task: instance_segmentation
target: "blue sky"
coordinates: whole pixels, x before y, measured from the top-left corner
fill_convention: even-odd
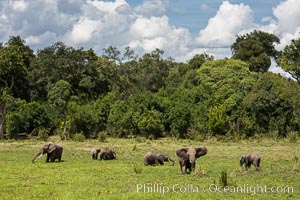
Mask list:
[[[235,40],[235,36],[256,30],[260,30],[275,34],[280,38],[281,42],[276,48],[281,49],[293,39],[300,37],[300,0],[230,0],[226,1],[220,0],[62,0],[1,0],[0,7],[0,42],[6,42],[11,35],[20,35],[30,47],[36,50],[44,48],[58,41],[63,42],[67,45],[77,48],[82,47],[86,49],[93,48],[97,54],[103,54],[103,49],[111,45],[122,51],[127,45],[140,55],[152,51],[156,48],[164,49],[166,57],[172,56],[176,61],[187,61],[195,55],[205,52],[211,54],[217,59],[231,56],[230,46]]]
[[[194,35],[198,34],[200,30],[204,28],[207,24],[208,20],[215,15],[219,8],[219,7],[224,0],[169,0],[166,9],[166,15],[169,17],[171,25],[188,28],[191,32]],[[263,24],[261,21],[264,17],[273,16],[272,8],[279,4],[281,0],[229,0],[229,2],[234,4],[238,4],[242,3],[250,6],[253,11],[254,17],[255,22]],[[137,6],[143,2],[143,0],[128,0],[127,2],[134,7]],[[109,2],[109,0],[105,0],[105,1]]]
[[[170,22],[176,26],[180,26],[188,28],[193,34],[198,34],[201,29],[205,28],[209,19],[215,15],[223,1],[224,0],[188,0],[190,1],[182,0],[171,0],[167,9],[167,14],[170,18]],[[272,9],[274,7],[281,1],[279,0],[248,0],[244,1],[238,0],[230,0],[229,2],[233,4],[238,4],[243,3],[250,6],[253,12],[254,19],[256,23],[261,23],[261,19],[268,16],[273,16]],[[128,2],[131,3],[131,1]]]

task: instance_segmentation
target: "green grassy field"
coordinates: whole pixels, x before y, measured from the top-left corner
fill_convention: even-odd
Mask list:
[[[126,199],[262,199],[300,199],[300,143],[290,143],[283,141],[260,140],[244,141],[233,143],[222,143],[213,139],[202,142],[166,138],[158,140],[134,139],[109,139],[104,143],[94,140],[88,140],[84,142],[60,141],[55,137],[51,140],[64,146],[63,162],[45,163],[46,155],[39,159],[34,164],[30,163],[34,155],[44,142],[35,140],[17,141],[0,141],[0,199]],[[180,169],[175,153],[176,149],[186,145],[196,146],[205,145],[208,149],[208,154],[198,159],[195,172],[189,175],[181,175]],[[163,166],[143,166],[143,155],[148,151],[156,151],[167,154],[176,160],[175,167],[168,163]],[[255,152],[260,155],[262,159],[260,172],[255,172],[253,165],[250,171],[246,171],[239,166],[239,157],[246,152]],[[113,147],[117,153],[117,160],[109,161],[92,160],[89,151],[93,147]],[[220,175],[223,170],[227,170],[229,186],[221,188]]]

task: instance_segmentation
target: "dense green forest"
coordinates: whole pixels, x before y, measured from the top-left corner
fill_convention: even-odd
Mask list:
[[[232,135],[245,138],[258,134],[272,135],[278,137],[284,137],[290,133],[300,133],[300,38],[292,41],[281,51],[275,50],[275,45],[280,42],[277,36],[260,31],[254,31],[243,35],[239,35],[231,47],[233,57],[218,60],[214,60],[213,56],[205,53],[196,55],[190,60],[186,62],[176,62],[170,57],[165,59],[163,50],[157,49],[150,53],[139,56],[129,47],[121,50],[111,46],[103,50],[103,55],[98,55],[91,49],[75,48],[67,46],[61,41],[34,52],[20,36],[11,36],[7,42],[0,44],[0,138],[15,138],[24,133],[44,139],[51,135],[58,134],[63,139],[68,139],[83,134],[87,138],[95,138],[107,135],[114,137],[124,137],[141,136],[151,138],[169,136],[194,139],[218,135]],[[267,71],[271,64],[271,59],[275,60],[280,67],[290,74],[290,79]]]

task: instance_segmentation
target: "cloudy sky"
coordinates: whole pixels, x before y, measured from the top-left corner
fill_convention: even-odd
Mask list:
[[[217,0],[89,0],[0,0],[0,42],[6,42],[11,35],[20,35],[33,50],[41,49],[50,45],[57,41],[62,41],[67,45],[75,47],[93,48],[98,54],[102,54],[103,49],[111,45],[123,50],[125,46],[129,46],[140,54],[159,48],[165,50],[165,56],[170,56],[179,61],[186,61],[196,54],[205,52],[214,55],[215,59],[231,56],[230,46],[235,40],[236,35],[252,31],[256,29],[276,34],[281,40],[281,44],[276,48],[281,49],[289,43],[291,39],[300,37],[300,0],[231,0],[225,1]]]

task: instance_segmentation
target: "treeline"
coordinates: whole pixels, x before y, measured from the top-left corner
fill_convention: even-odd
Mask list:
[[[232,58],[217,60],[205,53],[196,55],[186,63],[176,62],[171,58],[163,58],[163,50],[157,49],[140,57],[131,49],[127,47],[122,52],[114,47],[105,48],[102,55],[98,55],[91,49],[76,49],[59,42],[39,50],[35,54],[20,36],[11,36],[7,42],[0,45],[0,137],[17,138],[20,133],[24,133],[46,139],[49,135],[58,134],[64,139],[73,138],[77,134],[83,135],[87,138],[96,138],[103,134],[118,137],[142,136],[152,138],[168,136],[193,139],[209,135],[227,135],[233,134],[242,137],[249,137],[255,134],[271,134],[280,137],[285,137],[289,132],[300,132],[300,38],[292,41],[282,52],[278,52],[273,46],[280,42],[277,36],[259,31],[255,31],[237,37],[232,47]],[[275,59],[278,64],[290,74],[292,78],[286,78],[268,71],[271,63],[271,59]]]

